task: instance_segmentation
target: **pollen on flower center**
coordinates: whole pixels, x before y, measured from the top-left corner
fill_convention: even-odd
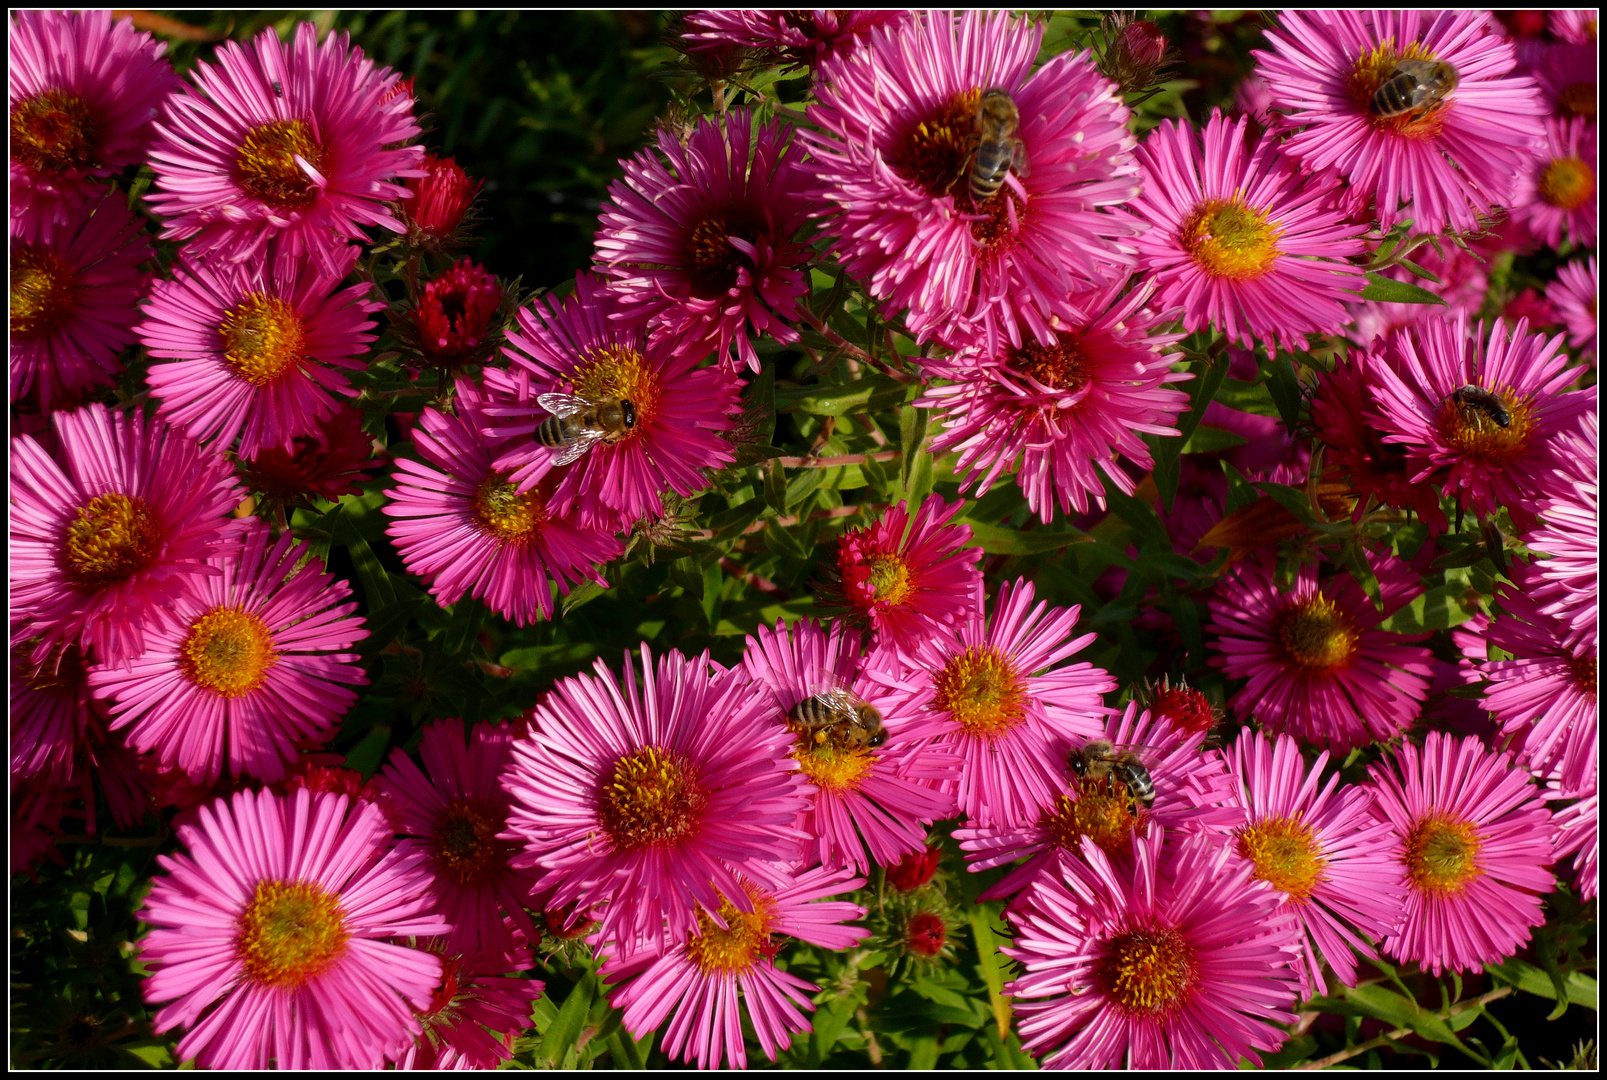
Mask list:
[[[770,954],[770,928],[772,920],[773,901],[768,897],[750,892],[755,909],[752,913],[739,911],[729,899],[722,899],[718,918],[727,925],[723,930],[701,907],[697,913],[699,932],[694,935],[689,932],[688,955],[695,966],[704,974],[737,975],[751,970],[759,956]]]
[[[936,709],[947,712],[971,734],[995,739],[1021,722],[1025,714],[1026,690],[1013,664],[1000,650],[987,646],[973,646],[951,659],[934,679]]]
[[[446,878],[461,886],[482,884],[507,865],[507,858],[516,845],[496,838],[506,825],[506,815],[482,800],[464,797],[452,800],[438,813],[432,825],[431,854],[435,869]]]
[[[1104,952],[1096,962],[1093,975],[1105,992],[1121,1010],[1131,1016],[1159,1019],[1184,1004],[1191,995],[1197,983],[1193,949],[1177,929],[1136,929],[1117,935],[1106,942]]]
[[[600,785],[597,801],[601,823],[616,851],[631,851],[646,847],[664,847],[677,844],[696,829],[708,800],[692,764],[681,755],[649,745],[617,760]]]
[[[225,362],[244,380],[254,386],[266,386],[299,369],[306,356],[305,336],[302,322],[288,301],[254,292],[225,313],[219,331]]]
[[[975,145],[974,123],[982,92],[979,88],[958,94],[926,120],[916,123],[892,148],[886,157],[889,166],[901,177],[920,186],[934,199],[954,195],[967,185],[967,169]]]
[[[1377,116],[1371,112],[1370,104],[1376,92],[1388,80],[1397,63],[1402,60],[1432,60],[1437,59],[1416,41],[1397,51],[1393,39],[1388,39],[1358,58],[1347,80],[1347,88],[1353,104],[1370,122],[1374,129],[1412,140],[1428,140],[1438,137],[1443,129],[1445,110],[1439,107],[1404,112],[1391,116]]]
[[[62,173],[93,166],[100,137],[100,128],[88,103],[82,98],[60,88],[52,88],[22,100],[12,107],[10,115],[10,148],[12,159],[34,172]]]
[[[78,509],[68,529],[62,553],[63,567],[68,577],[80,585],[99,587],[119,582],[147,568],[158,555],[162,537],[157,517],[143,497],[111,493],[97,496]]]
[[[10,329],[14,338],[43,338],[52,334],[68,323],[78,306],[79,292],[73,268],[57,255],[26,245],[18,245],[12,248],[10,263]]]
[[[913,590],[907,563],[898,554],[877,552],[868,556],[866,560],[869,570],[868,583],[874,595],[875,600],[891,606],[903,604]]]
[[[298,155],[321,174],[327,173],[326,154],[308,124],[298,119],[275,121],[251,128],[236,153],[232,177],[245,193],[275,208],[290,210],[306,209],[316,203],[321,189],[296,160]]]
[[[1558,158],[1549,162],[1542,171],[1537,182],[1538,193],[1544,202],[1560,209],[1569,211],[1577,209],[1594,199],[1596,191],[1596,174],[1590,163],[1578,158]]]
[[[1358,634],[1347,616],[1319,592],[1315,597],[1301,603],[1280,617],[1276,627],[1277,636],[1283,647],[1286,658],[1300,667],[1325,672],[1341,667],[1349,661],[1358,648]]]
[[[1508,424],[1503,428],[1481,409],[1459,403],[1449,397],[1442,403],[1438,419],[1439,433],[1447,445],[1466,458],[1478,463],[1498,467],[1507,466],[1527,453],[1534,432],[1535,422],[1530,397],[1518,398],[1508,389],[1496,393],[1508,415]]]
[[[237,607],[222,606],[211,609],[193,623],[181,648],[178,663],[185,676],[192,682],[226,698],[238,697],[256,690],[265,681],[267,670],[279,661],[270,630],[260,617]]]
[[[751,244],[760,234],[761,228],[751,213],[734,206],[714,212],[698,221],[685,240],[686,261],[694,292],[700,297],[713,298],[724,294],[737,283],[738,271],[750,259],[730,241],[733,237]]]
[[[1035,340],[1028,340],[1024,347],[1011,353],[1008,360],[1008,367],[1053,390],[1077,391],[1089,382],[1083,350],[1078,337],[1063,333],[1055,345],[1046,347]]]
[[[1311,828],[1296,818],[1276,818],[1261,821],[1241,832],[1238,839],[1239,852],[1253,863],[1256,876],[1298,901],[1305,901],[1322,880],[1326,864]]]
[[[1473,823],[1430,813],[1416,823],[1406,838],[1405,859],[1409,878],[1420,891],[1442,895],[1458,895],[1471,880],[1484,873],[1477,863],[1483,841]]]
[[[1211,275],[1237,281],[1256,279],[1267,273],[1282,252],[1276,246],[1282,231],[1261,212],[1236,199],[1230,200],[1208,200],[1200,204],[1184,223],[1180,236],[1181,244],[1199,266]]]
[[[1058,796],[1054,806],[1043,813],[1039,822],[1059,848],[1077,854],[1082,836],[1090,836],[1101,849],[1112,855],[1125,854],[1138,823],[1138,808],[1127,786],[1112,778],[1082,781],[1078,798],[1074,800],[1064,795]]]
[[[238,918],[236,946],[247,979],[277,989],[294,990],[322,974],[346,953],[349,935],[337,895],[314,883],[301,881],[260,880],[252,899]]]
[[[623,345],[608,345],[589,349],[569,377],[575,388],[574,394],[593,400],[611,396],[634,404],[637,419],[635,427],[623,437],[630,440],[655,415],[663,390],[659,375],[640,352]]]
[[[486,477],[477,490],[472,509],[473,515],[487,534],[507,542],[518,543],[529,539],[546,519],[545,504],[537,488],[521,494],[503,473],[493,472]]]
[[[857,790],[874,766],[875,757],[867,747],[850,745],[831,734],[822,739],[820,729],[808,729],[789,720],[787,727],[796,735],[796,745],[790,755],[799,762],[800,769],[814,784],[824,790],[838,792]]]

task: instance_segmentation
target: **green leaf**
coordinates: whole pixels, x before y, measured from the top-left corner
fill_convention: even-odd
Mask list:
[[[807,1061],[811,1067],[818,1067],[836,1046],[859,1003],[853,995],[845,995],[833,999],[822,1005],[811,1017],[813,1030],[810,1034]]]
[[[365,539],[360,535],[350,518],[342,507],[338,506],[323,519],[329,525],[333,542],[347,547],[352,559],[370,611],[378,611],[396,603],[397,597],[389,576]]]
[[[1561,993],[1551,977],[1542,969],[1521,960],[1513,959],[1499,965],[1487,966],[1486,970],[1493,976],[1521,991],[1595,1010],[1597,1009],[1597,981],[1585,973],[1576,971],[1568,973],[1563,980]]]
[[[359,644],[359,651],[363,656],[372,657],[377,655],[396,638],[409,621],[430,601],[426,598],[416,597],[401,600],[378,609],[372,609],[364,621],[370,635]]]
[[[489,613],[485,606],[471,597],[465,597],[452,607],[451,620],[439,641],[447,656],[460,657],[471,651],[476,643],[480,629]]]
[[[1152,455],[1156,461],[1155,478],[1164,509],[1169,512],[1176,493],[1178,471],[1170,468],[1199,426],[1209,401],[1213,400],[1227,373],[1229,364],[1224,357],[1215,360],[1203,359],[1195,361],[1190,365],[1195,377],[1191,382],[1189,408],[1179,416],[1176,425],[1181,435],[1174,437],[1160,438],[1149,436]],[[1163,461],[1168,467],[1162,469]]]
[[[913,405],[905,405],[900,411],[900,468],[899,489],[907,498],[918,457],[924,456],[924,443],[929,417],[929,410],[918,408]],[[911,498],[909,504],[912,512],[917,505]]]
[[[1501,1071],[1511,1070],[1515,1068],[1519,1050],[1519,1043],[1517,1037],[1509,1037],[1504,1042],[1499,1052],[1495,1055],[1491,1066],[1492,1070]]]
[[[905,384],[881,375],[872,375],[863,379],[836,385],[814,385],[799,387],[778,387],[775,391],[776,412],[801,412],[823,416],[841,416],[859,412],[875,412],[901,403],[907,395]]]
[[[1248,439],[1241,435],[1223,429],[1201,426],[1194,431],[1182,449],[1182,453],[1208,453],[1224,451],[1247,443]]]
[[[970,909],[970,919],[979,960],[980,972],[988,989],[990,1002],[1000,1038],[1009,1031],[1011,1012],[1008,1000],[1003,996],[1002,991],[1005,980],[1002,954],[998,953],[999,937],[995,929],[998,919],[987,904],[973,904]]]
[[[886,501],[889,496],[889,479],[883,464],[875,458],[873,454],[867,454],[865,462],[861,464],[860,469],[870,487],[881,501]]]
[[[374,724],[359,742],[346,754],[346,766],[366,776],[372,775],[379,767],[382,756],[389,743],[392,730],[389,724]]]
[[[587,972],[569,993],[544,1035],[537,1052],[538,1058],[556,1065],[562,1061],[566,1052],[573,1049],[596,994],[596,983],[595,976]]]
[[[1062,531],[1035,531],[1029,532],[983,524],[963,519],[961,523],[970,527],[973,544],[992,554],[1025,555],[1062,550],[1073,544],[1091,542],[1087,534],[1076,530]]]
[[[608,590],[607,586],[602,586],[591,580],[585,580],[572,588],[563,601],[562,610],[565,615],[592,601],[604,595]]]
[[[1360,293],[1361,299],[1382,302],[1447,305],[1446,301],[1433,293],[1419,286],[1386,278],[1376,272],[1368,272],[1366,276],[1369,283]]]
[[[1460,626],[1479,613],[1480,609],[1477,599],[1469,600],[1467,586],[1461,582],[1454,582],[1431,588],[1383,621],[1379,628],[1391,633],[1414,634]]]
[[[650,1031],[642,1044],[638,1044],[622,1026],[613,1031],[606,1039],[606,1045],[610,1054],[614,1069],[645,1070],[647,1053],[650,1049],[654,1034]]]
[[[724,572],[716,561],[702,568],[703,592],[701,599],[702,608],[707,620],[708,627],[712,630],[718,626],[725,578]]]
[[[787,491],[785,471],[778,461],[771,459],[765,472],[764,487],[766,500],[778,515],[785,515],[787,511]]]
[[[738,536],[763,513],[767,502],[763,499],[751,498],[711,516],[708,525],[713,534],[713,540],[719,542]],[[809,473],[816,470],[803,470]]]
[[[1299,421],[1301,402],[1301,391],[1291,358],[1280,354],[1270,361],[1267,367],[1267,386],[1287,430],[1293,433]]]
[[[779,527],[775,520],[767,522],[762,535],[771,552],[791,558],[806,560],[810,559],[810,554],[799,542],[790,530]]]

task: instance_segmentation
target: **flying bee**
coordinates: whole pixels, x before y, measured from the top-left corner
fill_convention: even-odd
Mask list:
[[[804,732],[812,732],[814,743],[823,744],[831,737],[850,749],[881,747],[889,737],[878,710],[846,688],[834,687],[802,699],[787,714],[788,721]]]
[[[1508,428],[1511,423],[1511,416],[1499,396],[1470,384],[1456,388],[1448,397],[1457,406],[1465,410],[1470,408],[1485,415],[1499,428]]]
[[[973,204],[980,204],[993,198],[1003,184],[1007,173],[1014,169],[1018,176],[1027,173],[1024,145],[1017,135],[1020,119],[1017,107],[1005,89],[993,88],[982,93],[974,121],[974,134],[976,145],[969,173],[969,188]]]
[[[1068,767],[1080,782],[1087,782],[1113,779],[1125,786],[1138,806],[1147,810],[1153,805],[1155,798],[1153,779],[1134,748],[1117,745],[1107,739],[1097,739],[1070,751],[1068,755]]]
[[[1447,95],[1458,86],[1459,74],[1453,66],[1442,61],[1409,59],[1397,61],[1369,101],[1369,113],[1380,118],[1389,118],[1411,113],[1414,120],[1442,107]]]
[[[627,399],[612,397],[587,398],[573,395],[550,393],[540,395],[536,402],[551,415],[538,426],[534,437],[542,445],[554,448],[568,448],[555,460],[554,465],[566,465],[578,459],[599,442],[611,445],[620,441],[633,430],[637,422],[637,412],[634,403]]]

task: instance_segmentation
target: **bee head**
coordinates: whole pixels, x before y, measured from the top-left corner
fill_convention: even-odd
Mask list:
[[[1072,773],[1079,779],[1085,779],[1087,770],[1087,762],[1081,750],[1075,749],[1068,752],[1068,765]]]
[[[637,415],[634,403],[628,400],[621,399],[620,404],[624,424],[627,429],[634,428],[637,421]]]

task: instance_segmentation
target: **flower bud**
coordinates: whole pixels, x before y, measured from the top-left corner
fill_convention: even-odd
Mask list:
[[[946,929],[944,921],[938,914],[923,911],[912,915],[906,925],[904,945],[910,952],[922,957],[931,958],[940,955],[946,941]]]
[[[941,859],[941,849],[936,847],[927,847],[921,851],[907,855],[897,864],[886,869],[886,881],[888,885],[903,892],[910,892],[923,886],[932,879]]]
[[[334,501],[344,496],[358,494],[358,486],[379,463],[374,458],[372,439],[362,428],[362,411],[355,407],[345,407],[322,423],[316,435],[295,437],[290,451],[276,446],[261,450],[255,458],[240,464],[240,472],[247,485],[270,500],[289,502],[314,496]]]
[[[1145,20],[1131,22],[1121,30],[1120,45],[1135,66],[1154,67],[1161,63],[1166,53],[1167,43],[1165,36],[1155,23]]]
[[[426,284],[415,311],[419,345],[425,363],[432,366],[455,367],[483,357],[487,332],[502,298],[502,292],[494,276],[467,259],[457,262],[443,274]]]
[[[453,159],[427,155],[422,167],[428,172],[429,176],[406,178],[405,185],[414,197],[402,201],[403,214],[409,226],[410,239],[414,242],[441,244],[452,239],[463,222],[469,208],[481,189],[483,181],[471,179]]]

